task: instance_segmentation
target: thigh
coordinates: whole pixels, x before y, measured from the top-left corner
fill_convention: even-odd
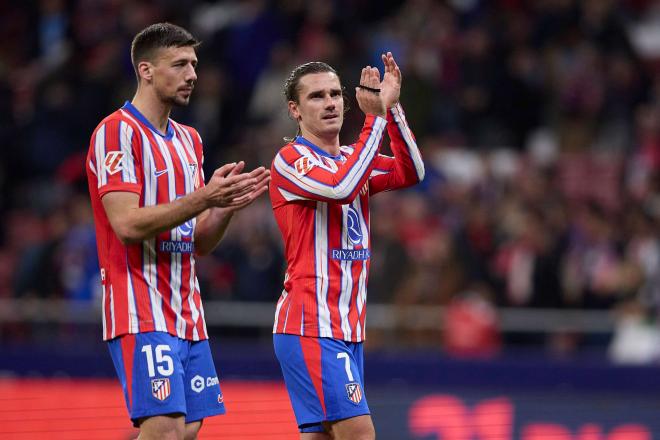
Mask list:
[[[187,408],[186,423],[202,420],[206,417],[223,414],[225,413],[224,398],[220,386],[219,380],[213,360],[208,340],[204,340],[190,343],[190,348],[185,366],[185,377],[184,382]]]
[[[186,403],[184,385],[184,370],[180,355],[181,343],[179,339],[166,333],[158,332],[152,332],[134,335],[127,335],[114,339],[108,343],[112,359],[124,392],[126,403],[130,417],[136,426],[138,419],[167,414],[186,414]]]
[[[294,335],[275,334],[274,339],[275,352],[280,363],[300,432],[325,432],[321,423],[369,414],[369,410],[363,390],[361,365],[356,361],[353,349],[349,348],[345,342],[328,338],[311,338]]]

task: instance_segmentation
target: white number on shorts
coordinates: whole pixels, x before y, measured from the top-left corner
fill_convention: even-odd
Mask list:
[[[161,376],[168,376],[172,375],[174,370],[172,358],[170,355],[162,353],[171,350],[169,346],[164,344],[156,345],[155,351],[156,365],[158,372]],[[149,377],[153,377],[156,375],[155,371],[154,358],[151,344],[142,347],[142,351],[146,356]]]
[[[337,353],[337,359],[345,358],[345,368],[347,376],[349,381],[354,381],[354,379],[352,373],[350,369],[350,361],[348,353],[343,352]]]

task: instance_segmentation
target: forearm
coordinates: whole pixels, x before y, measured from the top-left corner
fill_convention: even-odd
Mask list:
[[[125,244],[132,244],[152,238],[160,233],[171,229],[182,224],[207,209],[209,205],[204,193],[204,187],[194,192],[168,203],[151,206],[138,207],[138,194],[122,193],[107,193],[102,200],[112,226],[119,239]]]
[[[391,142],[390,146],[395,159],[395,169],[401,184],[407,186],[422,181],[425,174],[424,164],[413,134],[408,124],[403,110],[400,104],[397,104],[388,110],[387,125],[388,132]]]
[[[212,252],[217,246],[222,239],[233,216],[234,211],[224,208],[210,208],[198,216],[196,225],[194,238],[195,244],[195,252],[199,255],[206,255]]]

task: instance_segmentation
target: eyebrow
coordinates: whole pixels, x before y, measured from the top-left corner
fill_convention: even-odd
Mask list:
[[[307,95],[307,97],[312,97],[316,95],[322,94],[325,90],[326,89],[318,89],[320,90],[316,90],[310,91]],[[341,94],[342,92],[343,91],[339,88],[332,88],[331,90],[330,88],[330,93],[337,93]]]

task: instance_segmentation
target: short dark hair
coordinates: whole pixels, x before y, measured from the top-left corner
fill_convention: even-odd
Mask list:
[[[339,79],[339,76],[334,68],[327,64],[322,62],[315,61],[313,62],[309,62],[298,66],[294,69],[292,71],[284,83],[284,94],[287,101],[293,101],[297,103],[299,102],[299,83],[301,78],[306,75],[309,74],[328,72],[334,73]]]
[[[139,80],[138,65],[141,61],[152,60],[157,50],[162,48],[177,47],[189,47],[197,48],[201,43],[192,34],[182,27],[169,23],[157,23],[149,26],[138,33],[133,40],[131,46],[131,58],[136,74]]]

